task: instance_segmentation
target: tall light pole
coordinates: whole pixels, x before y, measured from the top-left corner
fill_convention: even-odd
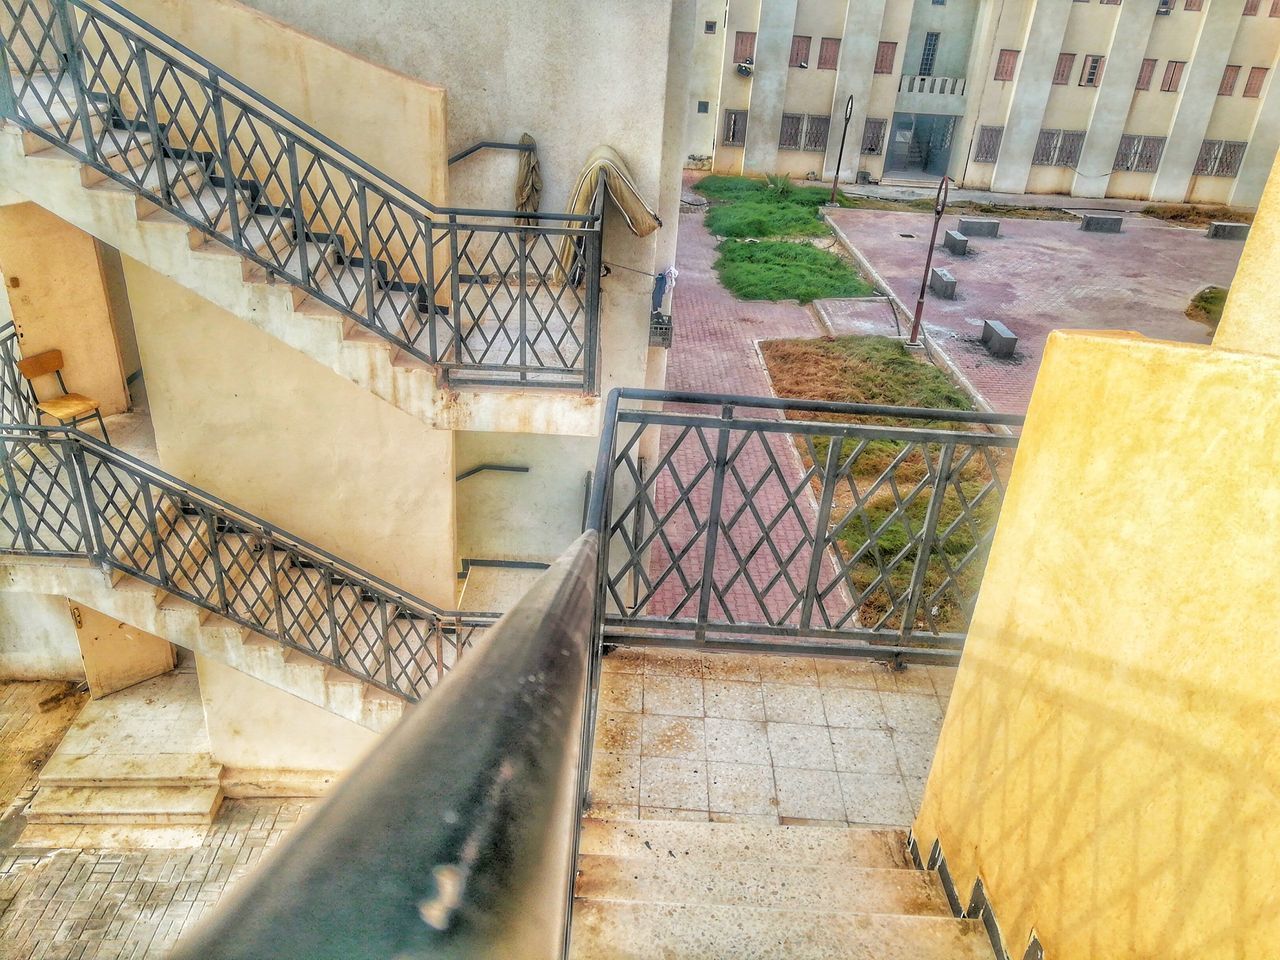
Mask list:
[[[934,212],[934,221],[921,284],[908,343],[913,346],[919,344],[925,298],[933,254],[940,222],[944,212],[949,191],[949,177],[944,175],[939,183]]]
[[[854,97],[849,95],[844,112],[844,124],[838,154],[837,163],[834,171],[832,188],[829,205],[836,205],[837,188],[848,129],[854,110]]]

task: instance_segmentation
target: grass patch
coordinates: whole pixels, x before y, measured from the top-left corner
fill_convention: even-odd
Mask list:
[[[1252,223],[1254,213],[1221,205],[1206,207],[1199,207],[1187,205],[1148,205],[1141,210],[1142,214],[1177,225],[1189,227],[1206,227],[1213,222]]]
[[[838,456],[849,481],[836,487],[830,526],[842,564],[848,564],[847,585],[859,604],[858,619],[862,625],[900,628],[903,613],[894,607],[909,590],[918,551],[912,540],[925,524],[930,488],[913,493],[933,463],[935,470],[942,450],[936,443],[907,447],[902,441],[845,439]],[[971,400],[938,369],[908,352],[901,342],[881,337],[847,337],[813,340],[775,340],[760,344],[777,396],[967,411],[973,409]],[[918,628],[961,633],[966,627],[985,563],[986,544],[999,513],[1000,489],[989,487],[993,479],[1006,480],[1012,458],[1009,452],[992,450],[988,458],[977,452],[963,463],[941,502],[936,546],[924,571],[924,597],[915,619]],[[942,419],[932,422],[800,413],[793,419],[920,426],[976,431],[981,428]],[[827,462],[831,439],[798,437],[795,444],[806,466]],[[815,495],[821,495],[820,480],[814,479]],[[884,475],[891,469],[894,483],[890,484]],[[956,451],[963,461],[964,447]]]
[[[1209,329],[1209,336],[1215,332],[1221,319],[1228,292],[1226,288],[1215,286],[1209,286],[1197,293],[1192,299],[1185,312],[1186,316],[1193,321],[1206,325]]]
[[[787,178],[773,177],[763,180],[742,177],[712,176],[699,181],[694,188],[712,202],[705,218],[706,227],[716,236],[735,238],[806,238],[830,235],[831,231],[821,218],[819,208],[825,203],[829,193],[818,187],[797,186]]]
[[[945,214],[952,215],[994,217],[1006,219],[1023,219],[1061,221],[1078,221],[1078,217],[1060,208],[1048,207],[1027,207],[971,201],[955,201],[946,205]],[[908,201],[898,201],[867,197],[853,196],[846,198],[842,206],[855,209],[901,212],[931,213],[934,209],[934,200],[927,198]]]
[[[869,296],[875,289],[838,256],[808,244],[779,241],[749,243],[727,240],[718,245],[719,256],[714,265],[722,284],[738,299],[775,301],[793,299],[806,303],[819,298],[847,298]]]

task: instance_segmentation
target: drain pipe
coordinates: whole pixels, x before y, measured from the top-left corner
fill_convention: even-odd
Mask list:
[[[931,266],[939,225],[944,212],[949,191],[950,178],[945,175],[940,179],[935,203],[933,227],[927,253],[920,289],[908,342],[908,346],[919,346],[920,337],[924,304]]]

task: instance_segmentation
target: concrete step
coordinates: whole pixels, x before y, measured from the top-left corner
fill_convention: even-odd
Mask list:
[[[218,785],[222,766],[206,754],[138,754],[134,755],[70,754],[55,752],[39,773],[40,787],[57,786],[163,786]]]
[[[657,858],[665,862],[694,861],[737,864],[772,863],[914,870],[906,852],[906,831],[897,829],[744,824],[674,821],[611,821],[583,819],[580,844],[580,854],[633,858]]]
[[[26,811],[27,821],[33,823],[111,824],[116,823],[145,824],[211,824],[222,800],[221,785],[203,785],[189,786],[41,786]]]
[[[658,904],[582,899],[575,901],[570,958],[582,960],[808,960],[990,960],[993,950],[980,921],[935,917],[897,916],[688,903]]]
[[[952,917],[949,905],[936,873],[914,870],[761,862],[743,869],[740,862],[686,859],[679,861],[652,857],[636,858],[588,855],[580,857],[576,896],[589,899],[673,904],[686,903],[881,914]]]

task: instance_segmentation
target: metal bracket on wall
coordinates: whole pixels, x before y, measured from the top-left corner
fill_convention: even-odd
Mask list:
[[[517,473],[528,473],[531,469],[527,466],[483,463],[462,472],[455,477],[455,482],[460,481],[485,471]]]
[[[459,580],[466,579],[472,567],[515,569],[533,569],[544,570],[549,568],[550,564],[545,562],[535,561],[507,560],[471,558],[461,558],[461,569],[457,576]]]
[[[483,149],[501,149],[525,152],[536,149],[536,144],[513,143],[497,141],[481,141],[449,157],[447,163],[451,165]]]

